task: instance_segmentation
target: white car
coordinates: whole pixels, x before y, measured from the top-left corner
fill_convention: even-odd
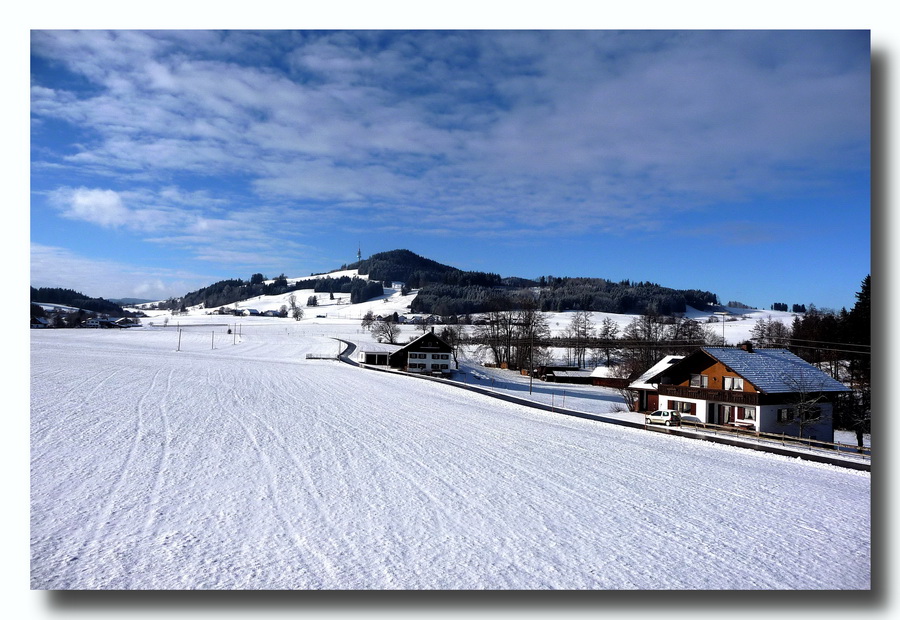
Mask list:
[[[674,410],[657,410],[645,416],[645,424],[663,424],[666,426],[677,425],[681,425],[681,417],[680,413]]]

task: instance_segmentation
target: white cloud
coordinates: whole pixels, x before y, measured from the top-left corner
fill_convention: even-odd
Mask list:
[[[836,166],[846,167],[847,153],[866,153],[868,118],[847,112],[867,109],[868,63],[818,44],[807,34],[685,32],[625,33],[562,31],[548,32],[346,33],[254,36],[238,33],[35,33],[35,52],[59,60],[94,83],[95,89],[80,93],[49,89],[37,79],[32,92],[35,114],[70,121],[95,137],[58,162],[161,184],[176,174],[244,176],[264,200],[329,201],[331,210],[355,214],[359,204],[377,205],[405,225],[410,204],[436,214],[481,205],[480,213],[466,215],[493,225],[513,214],[554,227],[548,213],[566,208],[584,213],[583,224],[601,230],[625,214],[638,226],[719,201],[736,201],[752,193],[803,193],[816,188]],[[155,220],[139,206],[107,194],[89,194],[82,205],[70,204],[65,214],[101,225],[148,229]],[[244,52],[278,60],[281,68],[244,62]],[[133,223],[117,224],[126,215]]]
[[[63,216],[72,219],[76,219],[106,227],[116,228],[125,225],[129,220],[130,212],[125,207],[119,194],[111,190],[91,189],[83,188],[61,190],[54,194],[55,202],[61,207]]]
[[[141,267],[118,261],[89,258],[65,248],[32,243],[30,247],[31,273],[31,286],[36,288],[47,287],[62,287],[72,289],[92,297],[118,298],[123,297],[136,297],[154,299],[167,299],[207,285],[214,279],[210,276],[183,271]]]

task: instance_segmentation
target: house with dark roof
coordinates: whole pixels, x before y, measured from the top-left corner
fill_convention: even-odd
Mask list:
[[[454,370],[453,362],[452,347],[434,333],[433,329],[390,354],[389,359],[389,365],[393,368],[399,368],[408,372],[431,374],[448,374]]]
[[[628,387],[646,395],[637,399],[638,410],[673,409],[697,418],[704,423],[743,427],[760,432],[795,435],[829,442],[833,440],[833,407],[837,394],[851,391],[848,387],[785,349],[754,349],[748,343],[740,348],[704,347],[680,359],[668,358],[643,375]]]

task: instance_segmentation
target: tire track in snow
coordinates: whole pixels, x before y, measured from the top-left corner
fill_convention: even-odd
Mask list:
[[[330,542],[343,541],[347,546],[335,550],[336,554],[342,549],[348,551],[354,558],[353,567],[359,571],[368,569],[364,560],[358,549],[350,543],[346,533],[335,526],[332,512],[326,504],[321,491],[310,471],[309,467],[304,465],[291,448],[282,434],[275,428],[260,417],[249,411],[247,413],[264,426],[279,446],[287,455],[302,479],[303,487],[307,492],[307,496],[312,499],[316,512],[321,518],[317,520],[326,527],[331,534],[324,539]],[[338,459],[329,460],[329,465],[342,468],[342,461]],[[340,472],[335,472],[332,468],[332,472],[338,480],[346,479]],[[329,560],[330,565],[334,568],[332,577],[336,576],[338,571],[335,564]],[[327,558],[329,556],[323,552],[322,556]]]
[[[385,587],[394,583],[394,579],[384,562],[378,564],[380,575],[374,574],[375,567],[366,562],[357,545],[353,543],[347,533],[335,525],[332,509],[325,503],[324,496],[310,471],[310,467],[303,465],[281,433],[267,425],[300,472],[319,513],[324,519],[324,523],[331,533],[330,541],[341,541],[345,545],[334,552],[347,551],[355,558],[352,564],[355,575],[365,580],[361,587]],[[343,493],[338,493],[342,499],[359,497],[359,489],[350,487],[347,481],[349,477],[345,471],[345,464],[349,458],[358,458],[358,453],[347,447],[348,442],[320,441],[313,447],[307,440],[308,453],[329,451],[329,457],[319,456],[323,471],[329,472],[329,480],[342,483]],[[342,436],[349,437],[345,430],[320,416],[311,415],[303,419],[307,423],[320,425],[329,428],[328,434],[318,433],[314,435],[320,440],[323,436]],[[296,409],[296,403],[284,396],[289,392],[286,385],[280,385],[278,389],[272,391],[272,398],[279,400],[290,412]],[[378,479],[371,481],[372,485],[378,485]],[[339,453],[338,447],[343,447],[343,452]],[[353,533],[362,534],[358,529]],[[369,503],[370,508],[374,508],[373,504]]]
[[[148,515],[144,525],[144,537],[149,536],[161,511],[162,487],[171,453],[172,433],[168,414],[169,398],[172,388],[172,380],[175,370],[170,368],[166,381],[165,391],[160,398],[158,406],[159,414],[159,419],[162,425],[163,436],[158,458],[155,467],[155,475],[148,503]]]
[[[94,519],[91,536],[82,543],[74,557],[69,559],[70,573],[79,569],[77,565],[85,562],[74,562],[84,557],[86,553],[92,552],[100,546],[100,538],[106,528],[111,525],[115,507],[141,446],[144,435],[144,404],[150,394],[154,392],[157,380],[163,369],[159,369],[154,375],[149,386],[136,403],[134,429],[132,440],[123,462],[118,468],[117,474],[106,495],[102,506]]]
[[[574,484],[572,478],[547,475],[532,458],[525,459],[500,449],[483,444],[472,445],[461,440],[451,440],[451,435],[443,434],[442,443],[452,442],[473,464],[477,461],[494,463],[487,471],[515,472],[510,477],[534,483],[539,488],[554,488],[563,496],[571,496],[579,504],[602,504],[602,500],[623,502],[621,495],[611,496],[605,488],[600,497],[591,492],[595,487],[587,487],[582,483]],[[395,463],[406,461],[415,463],[420,470],[426,471],[450,493],[446,498],[438,497],[433,490],[421,485],[418,478],[404,476],[421,494],[430,519],[436,524],[449,520],[456,523],[456,531],[465,531],[466,522],[454,517],[459,512],[457,507],[471,504],[471,498],[460,496],[455,484],[416,453],[394,453],[389,457],[372,448],[382,442],[380,437],[359,427],[355,427],[356,432],[367,435],[367,441],[352,437],[369,451],[386,462]],[[517,435],[517,445],[523,441],[540,452],[552,451],[554,446],[567,450],[578,449],[596,459],[600,451],[553,440],[544,435],[539,440]],[[639,516],[657,514],[661,506],[658,501],[632,499],[631,486],[623,485],[625,500]],[[516,564],[516,568],[534,583],[546,583],[547,576],[531,563]],[[556,526],[566,527],[564,523],[539,519],[544,536],[564,536],[560,540],[563,549],[570,549],[566,536],[557,532]],[[663,484],[660,480],[642,471],[634,469],[635,477],[654,485]],[[477,431],[480,435],[493,435],[495,439],[509,439],[503,432],[480,427]],[[619,535],[613,532],[604,533],[602,538],[612,546]],[[675,534],[661,531],[658,536],[662,539],[676,539]],[[401,471],[415,471],[407,467]],[[535,529],[531,536],[540,531]],[[497,515],[490,515],[496,521]],[[545,420],[535,420],[541,424]]]
[[[221,410],[238,423],[251,442],[257,455],[266,472],[266,484],[275,514],[289,538],[302,557],[304,553],[311,554],[318,562],[332,583],[338,583],[336,567],[332,560],[319,550],[314,542],[310,542],[307,536],[298,531],[290,514],[286,509],[281,497],[280,485],[277,480],[277,473],[267,452],[261,444],[256,434],[246,422],[238,415],[231,411],[231,407],[225,406],[219,391],[214,389]],[[322,580],[321,574],[310,567],[306,565],[306,578],[312,580]],[[327,588],[327,583],[314,583],[303,584],[311,588]],[[243,401],[238,391],[232,388],[232,396],[238,403]],[[249,408],[245,406],[240,410],[252,416],[257,422],[261,422],[260,418],[249,412]],[[226,385],[222,371],[220,370],[219,385]]]
[[[78,375],[79,379],[74,385],[66,384],[67,390],[61,395],[52,399],[52,408],[59,410],[67,410],[69,416],[74,416],[87,407],[92,401],[95,395],[107,386],[110,380],[125,371],[124,367],[108,372],[102,370],[88,375]],[[60,431],[61,425],[43,424],[44,420],[36,414],[43,409],[47,409],[48,405],[35,406],[32,399],[31,424],[32,448],[39,444],[49,449],[57,445],[55,437]],[[31,389],[33,394],[47,390],[46,383],[42,384],[40,389],[36,387],[36,382],[32,379]],[[83,387],[90,384],[94,385],[85,395],[80,394]],[[39,442],[36,438],[39,433],[43,434]],[[66,373],[62,377],[69,378],[72,374]],[[60,370],[53,374],[62,374]],[[66,401],[74,403],[69,405]]]
[[[409,539],[396,540],[400,546],[400,555],[408,557],[402,563],[407,570],[414,573],[417,568],[421,570],[433,568],[433,562],[439,562],[443,559],[433,554],[441,553],[440,540],[448,540],[458,536],[460,532],[470,531],[472,525],[462,516],[468,507],[470,513],[493,522],[498,527],[503,525],[502,518],[495,514],[480,511],[481,506],[459,490],[439,469],[428,464],[424,459],[409,452],[391,448],[384,443],[383,435],[405,434],[409,437],[420,430],[416,424],[407,424],[405,428],[391,429],[382,426],[383,434],[379,434],[343,418],[339,423],[320,415],[316,421],[330,429],[330,434],[336,437],[342,437],[347,441],[330,443],[352,445],[357,449],[346,449],[356,460],[360,460],[360,453],[364,452],[388,467],[378,468],[381,474],[389,473],[408,484],[413,495],[409,500],[421,510],[421,522],[427,533],[423,531],[419,542],[429,545],[431,555],[409,557]],[[390,500],[396,496],[396,489],[391,489],[383,483],[384,476],[380,474],[371,480],[371,485],[378,488],[382,496]],[[530,566],[516,565],[517,570],[528,575],[534,582],[538,582],[545,577]],[[386,584],[393,584],[396,580],[390,570],[394,565],[380,563]],[[428,477],[436,483],[434,489],[423,481],[423,477],[415,472],[427,472]],[[413,438],[402,445],[409,447],[417,444]],[[456,448],[464,449],[468,447],[461,442],[456,442]],[[411,562],[418,562],[419,566],[407,566]],[[392,538],[396,538],[396,532],[388,532]],[[370,502],[372,509],[379,508]],[[355,497],[359,496],[357,489]]]

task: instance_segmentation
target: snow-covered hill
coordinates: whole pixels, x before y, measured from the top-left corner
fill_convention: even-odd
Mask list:
[[[307,354],[337,353],[336,337],[372,340],[358,325],[355,307],[334,307],[325,319],[242,318],[238,333],[229,334],[222,318],[193,313],[163,326],[126,330],[33,330],[31,334],[31,587],[37,589],[435,589],[532,588],[599,589],[867,589],[871,587],[870,476],[864,473],[541,412],[441,385],[352,367],[335,361],[305,359]],[[402,304],[392,297],[370,305]]]
[[[323,317],[333,323],[334,319],[359,321],[369,310],[375,315],[390,315],[394,313],[412,318],[409,308],[417,293],[416,289],[404,296],[398,290],[384,289],[384,295],[360,304],[350,304],[350,293],[333,293],[316,293],[312,287],[277,295],[262,295],[225,306],[244,310],[254,309],[262,313],[271,310],[277,311],[289,304],[289,298],[292,294],[304,310],[304,319],[320,322]],[[754,326],[759,319],[771,319],[779,321],[789,327],[797,315],[789,312],[755,309],[727,308],[730,314],[724,321],[716,313],[716,309],[697,309],[689,307],[684,317],[696,320],[710,328],[716,336],[723,335],[727,344],[736,344],[749,339]],[[552,335],[561,334],[568,326],[572,316],[572,312],[545,312]],[[597,327],[607,318],[612,319],[622,330],[635,319],[636,315],[593,312],[590,317]],[[334,278],[345,276],[368,279],[353,269],[324,274]],[[206,315],[217,311],[220,307],[209,308],[189,307],[189,316]],[[287,278],[290,284],[318,279],[322,276]],[[169,312],[147,310],[150,317],[165,317]],[[310,296],[317,297],[317,306],[306,307]]]

